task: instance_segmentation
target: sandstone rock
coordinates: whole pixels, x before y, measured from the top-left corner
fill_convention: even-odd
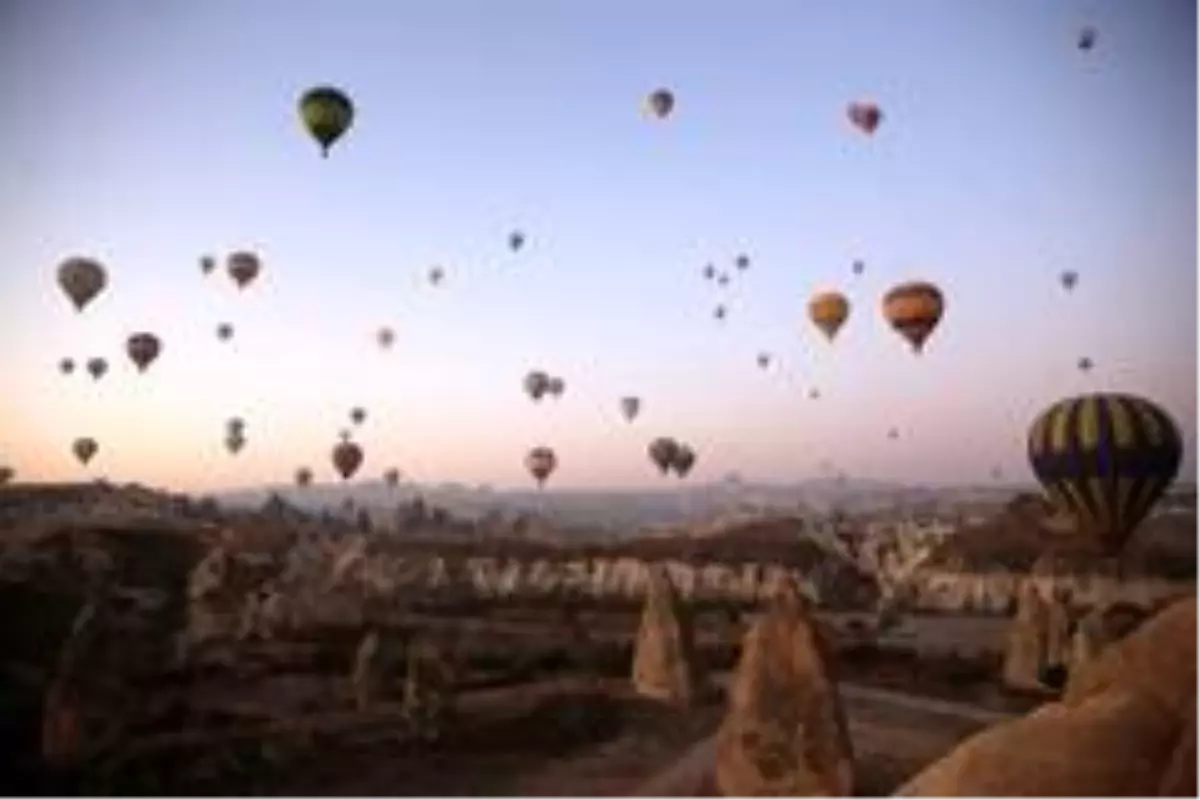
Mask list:
[[[1198,793],[1197,782],[1197,719],[1196,708],[1193,704],[1189,718],[1186,723],[1170,760],[1158,788],[1158,794],[1162,796],[1196,797]]]
[[[853,788],[853,754],[829,656],[829,644],[814,622],[811,606],[794,583],[785,584],[765,612],[746,635],[741,656],[730,690],[730,707],[717,735],[716,783],[724,796],[849,796]]]
[[[1021,587],[1017,611],[1009,630],[1003,669],[1003,681],[1008,687],[1024,690],[1036,690],[1041,688],[1040,676],[1046,653],[1047,610],[1045,604],[1033,583],[1027,582]]]
[[[1071,626],[1071,615],[1068,600],[1064,595],[1057,593],[1045,607],[1045,652],[1042,662],[1043,670],[1049,667],[1064,667],[1070,662]]]
[[[1179,723],[1170,713],[1133,691],[1113,690],[1092,696],[1074,706],[1051,702],[1027,716],[996,725],[972,737],[909,781],[894,796],[1142,796],[1155,794],[1178,737]]]
[[[1145,620],[1147,613],[1139,607],[1126,603],[1119,602],[1095,608],[1080,619],[1072,639],[1069,666],[1071,672],[1077,672],[1096,659],[1107,646],[1125,637],[1135,629]]]
[[[402,708],[416,736],[427,741],[435,741],[443,735],[447,723],[453,715],[455,680],[454,668],[448,653],[431,641],[423,640],[411,644],[408,653]]]
[[[1195,708],[1197,655],[1196,648],[1196,598],[1192,596],[1176,602],[1145,622],[1127,637],[1105,649],[1097,659],[1071,676],[1063,700],[1067,705],[1077,705],[1089,698],[1114,688],[1130,690],[1151,698],[1166,711],[1177,716]]]
[[[694,645],[692,621],[688,612],[662,568],[654,567],[649,573],[645,603],[635,649],[632,676],[635,691],[644,696],[677,704],[688,705],[697,699],[701,689],[702,677]]]

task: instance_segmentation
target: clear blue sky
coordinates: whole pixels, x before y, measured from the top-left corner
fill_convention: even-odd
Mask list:
[[[644,448],[653,435],[674,435],[696,446],[698,481],[736,470],[750,480],[806,478],[828,457],[849,474],[936,482],[985,479],[994,463],[1025,479],[1024,432],[1035,413],[1060,396],[1093,388],[1128,390],[1157,399],[1184,427],[1192,476],[1196,419],[1196,4],[1183,0],[1080,2],[953,0],[571,1],[530,0],[101,2],[12,0],[0,8],[0,94],[6,103],[0,163],[0,364],[0,458],[31,480],[93,475],[192,489],[284,480],[302,463],[331,479],[328,453],[353,404],[366,406],[364,478],[395,464],[417,480],[528,484],[521,458],[533,444],[558,449],[557,486],[656,485]],[[936,280],[947,293],[947,314],[921,359],[879,317],[880,295],[897,280]],[[345,87],[359,107],[354,127],[323,161],[296,116],[298,94],[319,82]],[[79,316],[55,286],[56,264],[73,253],[101,258],[111,273],[108,291]],[[805,319],[807,297],[822,287],[842,288],[854,304],[849,322],[831,347]],[[265,273],[241,294],[224,273],[202,278],[197,258],[245,247],[261,252]],[[708,260],[726,269],[742,250],[754,263],[726,292],[731,315],[722,327],[711,316],[723,293],[699,274]],[[161,334],[164,354],[142,377],[120,353],[125,335],[142,328]],[[566,378],[565,397],[535,407],[520,391],[523,373],[535,366]],[[886,118],[872,141],[850,128],[844,107],[858,97],[878,100]],[[107,355],[115,367],[102,382],[57,374],[58,358]],[[662,84],[677,93],[675,115],[659,123],[643,114],[643,97]],[[222,450],[224,420],[244,416],[249,444],[236,459]],[[85,472],[68,452],[75,435],[96,436],[102,450]],[[619,417],[619,396],[642,395],[645,412],[631,425]],[[397,346],[383,354],[371,338],[382,323],[396,328]],[[1074,38],[1087,23],[1100,31],[1094,52],[1079,53]],[[448,270],[444,286],[432,290],[421,277],[436,262]],[[528,233],[525,251],[509,254],[505,236],[515,227]],[[238,326],[232,347],[212,334],[221,320]],[[1071,296],[1056,281],[1063,268],[1082,275]],[[754,365],[760,349],[777,356],[768,373]],[[1097,364],[1089,377],[1074,368],[1084,354]]]

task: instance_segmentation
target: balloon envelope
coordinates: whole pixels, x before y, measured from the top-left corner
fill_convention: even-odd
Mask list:
[[[829,341],[833,341],[837,334],[848,318],[850,311],[850,305],[848,300],[842,293],[835,291],[817,293],[810,301],[808,307],[808,313],[811,321],[826,337]]]
[[[149,365],[154,362],[161,352],[161,343],[157,336],[146,332],[134,333],[127,339],[126,346],[127,354],[137,367],[140,372],[144,372]]]
[[[363,451],[357,444],[349,441],[342,441],[334,447],[332,453],[332,461],[336,470],[344,480],[350,478],[358,469],[361,465],[363,460]]]
[[[915,353],[920,354],[927,340],[939,324],[943,314],[945,305],[942,293],[938,287],[928,282],[917,281],[899,284],[885,294],[882,304],[883,315],[892,328],[908,341]]]
[[[675,99],[673,93],[666,89],[660,88],[650,94],[647,100],[647,105],[649,110],[652,115],[660,119],[664,119],[672,113],[675,105]]]
[[[1097,393],[1062,399],[1042,412],[1031,424],[1028,439],[1028,457],[1034,473],[1056,505],[1070,511],[1078,522],[1080,532],[1090,537],[1111,555],[1117,553],[1176,477],[1182,456],[1182,443],[1179,430],[1169,415],[1150,400],[1129,394]]]
[[[557,457],[551,448],[542,446],[532,448],[526,456],[525,465],[527,469],[535,479],[540,488],[557,467]]]
[[[308,90],[301,96],[298,106],[301,119],[307,131],[318,142],[323,157],[327,157],[330,147],[346,133],[352,125],[355,113],[353,103],[347,94],[340,89],[330,86],[317,86]]]
[[[94,456],[98,450],[98,444],[92,437],[80,437],[75,440],[72,447],[73,453],[82,464],[87,465]]]
[[[57,272],[59,286],[72,302],[77,311],[81,311],[105,288],[107,281],[106,270],[97,260],[79,257],[73,257],[61,262]]]

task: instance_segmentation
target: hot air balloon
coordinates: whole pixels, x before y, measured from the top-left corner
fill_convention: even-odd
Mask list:
[[[664,119],[672,113],[675,105],[675,99],[673,93],[664,88],[660,88],[650,94],[647,99],[647,106],[650,113],[658,119]]]
[[[105,287],[107,282],[106,271],[100,263],[91,259],[80,257],[73,257],[61,262],[57,272],[57,279],[61,288],[80,313]]]
[[[344,480],[348,479],[358,470],[363,460],[363,451],[357,444],[349,440],[348,434],[343,433],[343,440],[332,449],[332,460],[335,468]]]
[[[848,300],[841,292],[830,291],[817,294],[809,302],[808,311],[811,321],[822,331],[829,341],[833,341],[836,335],[848,318],[850,311],[850,305]]]
[[[739,254],[735,259],[735,267],[740,271],[744,271],[748,269],[750,265],[750,258],[744,254]]]
[[[15,475],[15,471],[12,467],[6,466],[0,466],[0,486],[6,485],[14,479]]]
[[[727,286],[730,280],[730,276],[725,273],[721,273],[717,279],[718,286],[723,287]]]
[[[821,394],[819,389],[815,388],[811,388],[808,393],[809,399],[815,400],[820,398]]]
[[[365,421],[366,415],[365,409],[361,407],[354,407],[350,412],[350,418],[353,424],[360,425]]]
[[[707,280],[713,280],[716,275],[716,271],[714,265],[710,263],[705,266],[702,271],[703,277]]]
[[[313,473],[311,469],[307,467],[300,467],[295,471],[294,478],[295,483],[300,487],[306,487],[311,484],[313,477]]]
[[[377,342],[381,348],[388,349],[394,344],[395,334],[393,330],[389,327],[384,326],[378,330],[376,336]]]
[[[565,381],[559,377],[551,377],[548,382],[546,387],[548,392],[557,399],[561,397],[565,389]]]
[[[523,387],[526,392],[535,402],[540,401],[545,394],[549,391],[550,376],[542,370],[533,370],[526,375],[523,382]]]
[[[1088,357],[1085,356],[1080,358],[1077,363],[1077,366],[1079,370],[1085,373],[1090,372],[1094,365],[1092,360]]]
[[[864,272],[865,268],[865,263],[860,259],[855,259],[852,264],[852,272],[856,275],[860,275]]]
[[[210,255],[203,255],[199,261],[200,267],[202,274],[207,275],[211,274],[216,269],[216,259]]]
[[[884,316],[890,325],[909,342],[915,353],[920,354],[926,341],[940,322],[944,309],[944,300],[940,289],[931,283],[923,282],[909,282],[898,285],[887,292],[883,299],[882,308]]]
[[[67,357],[60,360],[58,366],[61,373],[65,375],[69,375],[73,373],[75,369],[75,363],[73,359]]]
[[[98,450],[98,445],[94,438],[88,437],[79,437],[73,443],[72,450],[77,459],[86,466],[94,456]]]
[[[1054,403],[1034,420],[1028,435],[1028,456],[1034,473],[1056,505],[1074,514],[1080,533],[1093,539],[1107,554],[1115,556],[1175,478],[1181,461],[1182,443],[1177,426],[1167,413],[1149,400],[1132,395],[1102,393],[1067,398]]]
[[[221,323],[217,326],[216,331],[217,337],[222,341],[227,341],[232,337],[234,330],[232,325],[228,323]]]
[[[1086,26],[1080,30],[1077,42],[1078,49],[1082,51],[1087,52],[1093,49],[1097,35],[1096,29],[1091,26]]]
[[[685,478],[691,470],[696,460],[696,455],[693,449],[689,446],[685,444],[680,444],[677,448],[671,466],[679,478]]]
[[[244,434],[239,431],[231,430],[227,434],[224,440],[226,448],[232,455],[237,455],[244,446],[246,442]]]
[[[513,231],[509,236],[508,240],[509,248],[514,252],[520,250],[523,246],[525,242],[525,237],[523,233],[519,231]]]
[[[161,349],[161,343],[156,335],[145,332],[139,332],[129,336],[126,343],[126,350],[127,354],[137,367],[140,372],[144,372],[151,363],[159,356]]]
[[[243,432],[245,429],[245,423],[242,418],[235,416],[228,419],[226,423],[227,432]]]
[[[257,255],[248,251],[236,251],[227,256],[226,269],[240,290],[243,289],[256,279],[261,270],[261,262]]]
[[[723,305],[718,305],[714,310],[714,317],[718,320],[725,320],[727,313],[727,308]]]
[[[659,470],[665,476],[675,463],[680,445],[671,437],[660,437],[653,440],[646,449],[651,460]]]
[[[1069,291],[1073,290],[1078,281],[1078,273],[1073,270],[1066,270],[1061,273],[1059,277],[1061,283],[1066,290]]]
[[[86,368],[93,378],[93,379],[98,380],[106,374],[108,367],[107,362],[104,358],[98,357],[92,357],[86,363]]]
[[[627,396],[620,399],[620,407],[622,415],[629,421],[633,421],[640,412],[641,404],[640,398],[633,396]]]
[[[543,487],[546,480],[557,467],[557,457],[551,448],[540,446],[531,449],[525,459],[525,466],[537,482],[539,488]]]
[[[400,470],[394,467],[385,470],[383,476],[385,484],[390,488],[394,488],[398,485],[400,477]]]
[[[766,369],[770,365],[771,359],[770,354],[764,352],[757,355],[757,365],[762,369]]]
[[[899,439],[899,432],[897,428],[893,427],[888,430],[887,435],[889,439],[894,440]]]
[[[303,123],[308,132],[320,145],[322,157],[327,157],[330,147],[347,132],[353,123],[354,109],[352,101],[342,90],[329,86],[320,86],[309,89],[299,99],[299,112]]]
[[[847,115],[851,123],[868,136],[873,135],[884,117],[878,105],[872,102],[855,102],[849,103],[847,110]]]
[[[433,266],[428,273],[428,279],[432,285],[436,286],[440,284],[444,278],[445,273],[443,268],[439,266]]]

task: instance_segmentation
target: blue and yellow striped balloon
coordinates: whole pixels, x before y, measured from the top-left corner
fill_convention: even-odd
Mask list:
[[[1061,400],[1040,414],[1029,429],[1028,458],[1035,474],[1054,502],[1073,513],[1083,533],[1092,537],[1110,554],[1117,553],[1175,478],[1181,461],[1182,445],[1178,428],[1166,412],[1146,399],[1124,394],[1090,394]]]

